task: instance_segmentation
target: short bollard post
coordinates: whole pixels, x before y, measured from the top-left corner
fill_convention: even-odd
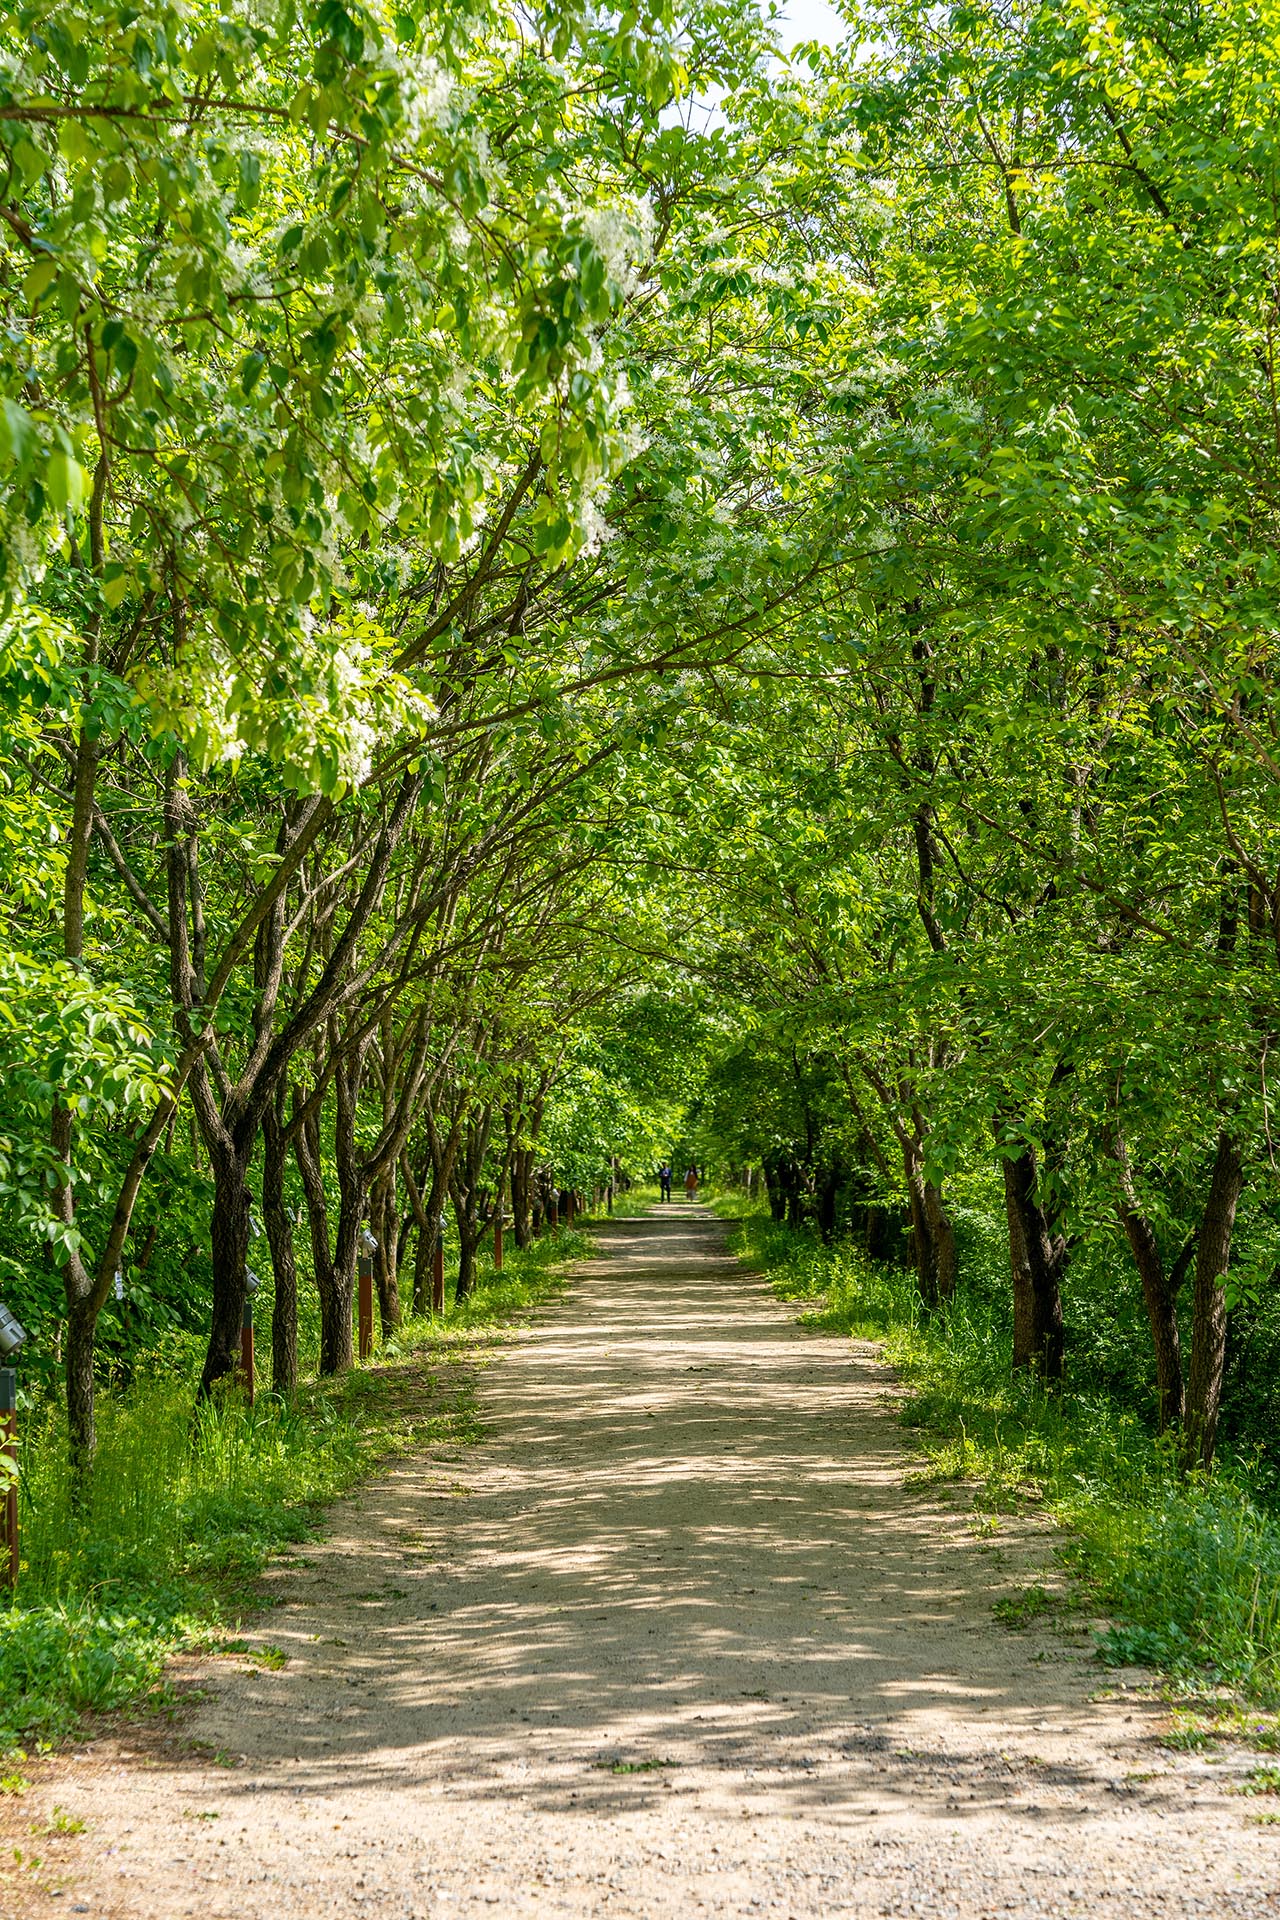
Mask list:
[[[503,1215],[500,1209],[495,1216],[494,1223],[493,1254],[493,1263],[495,1271],[501,1271],[503,1267]]]
[[[358,1358],[363,1362],[371,1357],[373,1349],[373,1256],[377,1243],[369,1228],[364,1228],[361,1233],[358,1256]]]
[[[444,1288],[444,1243],[445,1217],[443,1213],[439,1218],[434,1252],[432,1286],[432,1313],[442,1313],[445,1305]]]
[[[255,1342],[253,1304],[251,1298],[246,1298],[242,1314],[241,1353],[241,1371],[246,1399],[250,1406],[254,1404],[255,1390]]]
[[[17,1586],[19,1563],[17,1469],[17,1374],[13,1368],[0,1368],[0,1455],[5,1463],[3,1475],[3,1499],[0,1503],[0,1513],[3,1517],[3,1540],[0,1544],[0,1582],[12,1589]]]

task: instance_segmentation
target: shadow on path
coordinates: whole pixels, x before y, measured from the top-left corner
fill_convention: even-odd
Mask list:
[[[867,1346],[797,1328],[764,1285],[726,1254],[724,1226],[704,1208],[676,1202],[644,1218],[599,1225],[596,1254],[568,1291],[484,1371],[478,1399],[490,1437],[480,1449],[408,1460],[335,1510],[329,1537],[269,1579],[278,1605],[263,1633],[291,1655],[282,1672],[216,1674],[192,1733],[241,1762],[233,1774],[194,1762],[154,1770],[112,1807],[86,1787],[85,1804],[122,1849],[111,1914],[340,1913],[436,1914],[458,1899],[534,1913],[847,1912],[951,1913],[1084,1913],[1122,1891],[1124,1914],[1183,1912],[1273,1913],[1275,1840],[1243,1826],[1206,1772],[1152,1747],[1153,1707],[1088,1697],[1105,1680],[1080,1643],[1045,1629],[1014,1635],[992,1620],[992,1598],[1051,1563],[1046,1531],[1030,1523],[994,1548],[975,1539],[958,1496],[908,1488],[890,1378]],[[206,1828],[180,1827],[192,1805],[237,1835],[234,1856]],[[210,1877],[207,1899],[185,1884],[191,1864]]]

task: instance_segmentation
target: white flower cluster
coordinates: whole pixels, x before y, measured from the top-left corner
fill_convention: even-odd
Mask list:
[[[40,538],[29,526],[19,510],[14,512],[0,531],[0,590],[17,595],[27,588],[39,586],[43,579],[49,559]]]
[[[454,78],[442,64],[428,53],[417,54],[385,40],[378,51],[377,64],[396,76],[399,82],[406,134],[410,143],[415,144],[428,132],[447,132],[452,127],[457,100]]]
[[[625,206],[612,205],[593,208],[583,216],[582,225],[588,237],[604,259],[610,276],[626,297],[635,291],[652,256],[656,222],[652,206],[647,197],[639,197]]]

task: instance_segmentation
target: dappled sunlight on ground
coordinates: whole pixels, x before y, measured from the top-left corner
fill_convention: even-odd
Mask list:
[[[61,1782],[58,1793],[117,1850],[100,1858],[88,1911],[129,1915],[433,1914],[484,1908],[536,1913],[880,1913],[1073,1913],[1271,1913],[1278,1847],[1197,1761],[1175,1761],[1152,1742],[1160,1711],[1148,1701],[1090,1699],[1106,1681],[1083,1633],[1042,1626],[1015,1635],[992,1619],[992,1600],[1035,1577],[1057,1582],[1048,1530],[1031,1522],[979,1542],[961,1494],[908,1487],[890,1377],[867,1346],[798,1329],[763,1285],[724,1255],[722,1226],[702,1208],[680,1206],[598,1228],[599,1256],[521,1340],[496,1355],[479,1382],[484,1446],[406,1461],[336,1510],[328,1538],[272,1573],[261,1636],[290,1655],[282,1671],[215,1673],[189,1734],[233,1769],[177,1755],[115,1783]]]

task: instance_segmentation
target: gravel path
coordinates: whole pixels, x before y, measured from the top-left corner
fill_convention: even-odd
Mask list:
[[[1090,1698],[1115,1684],[1076,1638],[1043,1626],[1015,1633],[992,1620],[992,1599],[1053,1568],[1049,1532],[1030,1523],[981,1539],[959,1494],[911,1488],[888,1375],[869,1346],[808,1332],[724,1251],[724,1228],[704,1209],[677,1202],[647,1218],[604,1225],[598,1257],[480,1379],[480,1409],[492,1438],[462,1455],[406,1461],[336,1509],[328,1537],[271,1577],[279,1604],[261,1633],[290,1656],[280,1672],[210,1665],[209,1691],[178,1746],[60,1762],[40,1792],[87,1828],[70,1847],[61,1899],[22,1898],[23,1917],[82,1911],[104,1920],[512,1915],[668,1916],[1252,1916],[1280,1914],[1280,1827],[1257,1822],[1258,1802],[1229,1792],[1232,1767],[1160,1747],[1161,1709],[1131,1696]]]

